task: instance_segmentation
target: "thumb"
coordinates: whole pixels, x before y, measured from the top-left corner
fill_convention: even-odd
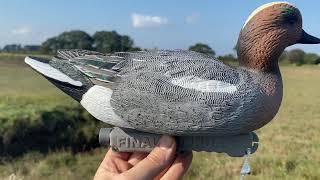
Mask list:
[[[152,179],[162,172],[167,166],[171,164],[174,158],[176,150],[176,143],[174,138],[170,136],[164,135],[163,135],[159,141],[158,144],[153,150],[145,159],[141,161],[135,166],[123,174],[126,177],[130,177],[130,179]]]

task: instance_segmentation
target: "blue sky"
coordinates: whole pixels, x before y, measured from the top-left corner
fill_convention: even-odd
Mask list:
[[[57,0],[53,1],[45,0],[3,0],[0,5],[0,11],[2,14],[0,17],[0,46],[11,43],[32,44],[39,44],[50,37],[55,36],[64,31],[78,29],[83,30],[91,34],[99,30],[115,30],[122,34],[126,34],[130,36],[134,39],[137,46],[148,48],[156,47],[166,49],[188,48],[188,46],[197,42],[203,42],[208,44],[219,54],[232,53],[232,49],[237,41],[238,34],[243,24],[252,11],[259,6],[270,1],[262,0],[248,0],[244,1],[234,0],[221,1],[203,0],[194,1],[162,0],[157,1],[149,0],[113,0]],[[312,35],[320,37],[320,0],[295,0],[289,2],[297,6],[302,13],[304,22],[304,29]],[[296,45],[293,47],[298,47],[310,52],[315,52],[320,54],[320,45]]]

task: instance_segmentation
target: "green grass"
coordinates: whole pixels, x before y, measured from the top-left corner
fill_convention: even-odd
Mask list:
[[[260,145],[258,151],[251,157],[252,173],[245,179],[294,179],[298,180],[305,179],[320,179],[320,96],[319,90],[320,88],[320,67],[316,66],[303,66],[299,67],[291,66],[283,66],[281,69],[284,81],[284,98],[280,111],[273,121],[261,129],[257,132],[260,139]],[[0,59],[0,117],[31,116],[37,116],[39,111],[51,109],[58,105],[76,106],[76,102],[72,100],[51,85],[43,78],[22,64],[19,60],[5,61]],[[33,152],[17,158],[0,162],[0,179],[8,177],[14,173],[18,178],[29,179],[88,179],[92,178],[106,151],[103,147],[88,152],[73,154],[68,150],[62,150],[45,154]],[[185,179],[239,179],[239,173],[243,159],[241,158],[231,158],[224,154],[208,153],[194,153],[194,159]]]
[[[71,106],[77,103],[74,101],[52,85],[48,81],[28,67],[23,63],[23,56],[18,56],[0,55],[0,118],[14,119],[18,119],[22,116],[29,116],[33,117],[38,116],[37,112],[44,110],[49,110],[59,105],[64,105]]]
[[[77,151],[86,150],[97,146],[97,132],[101,123],[88,114],[78,103],[68,96],[63,93],[38,74],[32,70],[23,63],[24,55],[13,56],[0,54],[0,158],[5,154],[9,154],[13,156],[17,156],[29,150],[39,150],[44,153],[50,149],[59,149],[62,147],[72,147],[72,150]]]

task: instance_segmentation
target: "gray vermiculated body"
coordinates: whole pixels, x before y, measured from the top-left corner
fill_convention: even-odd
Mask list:
[[[134,128],[138,130],[156,133],[163,133],[179,135],[203,135],[207,134],[216,135],[229,135],[250,132],[263,126],[273,118],[279,109],[282,97],[282,87],[281,76],[279,72],[274,74],[261,74],[248,71],[244,69],[235,69],[224,64],[214,59],[193,52],[177,51],[161,51],[156,52],[125,54],[128,60],[121,70],[119,74],[121,78],[117,83],[112,96],[111,104],[118,115],[125,120]],[[223,92],[201,92],[197,90],[185,88],[172,84],[172,79],[187,76],[195,76],[205,80],[216,80],[228,83],[236,86],[237,90],[233,93]],[[266,92],[270,86],[269,82],[276,87],[275,93],[270,96]]]
[[[279,108],[282,97],[282,84],[280,71],[269,73],[256,72],[241,68],[233,68],[209,56],[194,52],[179,50],[173,51],[159,50],[125,53],[117,53],[110,55],[104,55],[94,52],[78,50],[60,51],[58,57],[49,62],[52,67],[56,68],[71,78],[82,82],[83,86],[79,87],[50,80],[62,90],[80,102],[86,91],[90,91],[90,96],[96,97],[91,100],[86,99],[86,103],[92,112],[97,113],[97,118],[105,122],[138,130],[153,133],[179,135],[214,135],[218,136],[233,135],[250,132],[259,128],[272,120]],[[93,90],[94,85],[102,86],[111,89],[112,95],[99,97],[94,96],[97,89]],[[97,97],[100,104],[91,105],[95,103]],[[98,109],[103,106],[108,109]],[[112,114],[106,117],[102,114]],[[107,98],[104,102],[101,98]],[[117,123],[119,118],[122,122]]]

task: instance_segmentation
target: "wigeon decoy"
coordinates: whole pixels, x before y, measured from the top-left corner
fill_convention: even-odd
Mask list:
[[[277,113],[281,103],[283,92],[283,87],[281,75],[278,64],[278,58],[286,47],[297,43],[308,44],[320,44],[320,39],[307,34],[302,28],[302,18],[299,10],[294,6],[286,2],[272,2],[264,5],[255,10],[249,17],[241,29],[237,45],[237,51],[240,67],[229,66],[214,58],[200,53],[182,50],[154,50],[134,52],[120,52],[112,54],[105,54],[83,50],[59,50],[58,55],[49,61],[42,58],[32,57],[26,57],[24,61],[63,91],[81,103],[84,108],[96,118],[102,121],[115,126],[134,129],[146,132],[175,135],[208,135],[219,136],[234,135],[251,132],[270,122]]]

